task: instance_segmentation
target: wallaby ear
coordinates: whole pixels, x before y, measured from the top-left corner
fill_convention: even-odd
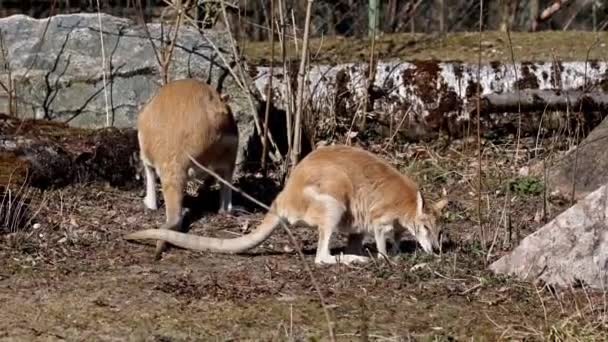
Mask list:
[[[434,204],[433,206],[435,211],[440,212],[441,212],[444,207],[448,204],[448,199],[446,198],[444,198]]]
[[[416,213],[417,216],[421,216],[423,213],[423,199],[420,191],[417,191],[417,195],[416,206],[417,206]]]

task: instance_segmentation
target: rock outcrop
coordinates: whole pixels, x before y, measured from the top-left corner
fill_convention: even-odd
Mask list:
[[[566,197],[578,200],[583,198],[602,185],[608,183],[608,139],[608,118],[605,119],[596,127],[574,148],[562,155],[557,155],[548,161],[546,183],[547,187],[550,192],[557,192]],[[541,177],[543,176],[543,167],[541,162],[534,166],[532,171]]]
[[[548,284],[563,287],[575,286],[581,283],[588,287],[604,291],[608,285],[608,185],[603,185],[534,233],[526,237],[513,251],[494,262],[490,267],[493,272],[513,275],[523,280],[530,281],[540,280]]]
[[[68,123],[72,126],[84,128],[100,128],[108,125],[119,128],[133,127],[140,107],[160,85],[160,69],[149,39],[143,26],[131,20],[103,14],[101,31],[97,14],[71,14],[54,16],[49,19],[34,19],[20,14],[0,19],[0,27],[8,68],[4,68],[5,61],[0,61],[0,81],[7,86],[9,73],[12,79],[16,104],[16,115],[20,118],[48,119]],[[225,33],[207,30],[204,36],[196,29],[188,25],[182,25],[177,38],[172,62],[169,71],[169,79],[192,77],[206,81],[231,98],[229,102],[235,114],[241,134],[241,146],[238,161],[243,163],[247,148],[254,134],[252,109],[247,99],[247,93],[241,89],[209,41],[225,54],[228,61],[232,61],[229,37]],[[160,24],[147,24],[148,31],[158,51],[160,46],[161,29]],[[9,96],[0,89],[0,112],[9,113]],[[106,87],[104,92],[103,68],[104,62],[106,66]],[[165,25],[164,32],[166,38],[171,27]],[[101,37],[105,53],[105,61],[102,53]]]

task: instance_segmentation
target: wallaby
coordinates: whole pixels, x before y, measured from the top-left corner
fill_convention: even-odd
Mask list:
[[[238,128],[230,108],[216,90],[204,82],[192,79],[182,79],[169,82],[160,88],[140,111],[137,121],[139,147],[146,180],[146,194],[143,201],[146,207],[152,210],[157,210],[156,183],[156,176],[159,175],[166,212],[166,222],[160,229],[167,230],[175,230],[181,228],[184,214],[182,210],[183,193],[188,180],[192,178],[209,179],[210,175],[198,168],[194,168],[188,154],[201,164],[211,168],[229,182],[232,182],[238,147]],[[222,184],[220,191],[220,213],[232,212],[232,189]],[[154,258],[159,259],[166,246],[166,241],[158,240]]]
[[[309,227],[317,227],[319,235],[315,263],[321,264],[365,262],[370,259],[362,254],[362,244],[365,234],[373,234],[378,252],[387,256],[386,239],[392,236],[393,244],[392,254],[399,252],[400,238],[407,229],[427,253],[432,253],[438,248],[442,230],[436,222],[438,216],[447,203],[447,197],[431,205],[424,200],[414,181],[402,174],[386,161],[360,148],[341,145],[333,145],[314,149],[294,169],[283,189],[274,200],[269,211],[259,226],[249,234],[237,238],[225,239],[204,237],[172,231],[153,229],[138,231],[124,237],[129,240],[144,239],[160,239],[187,249],[228,253],[240,253],[256,247],[266,240],[283,219],[289,224],[303,224]],[[329,247],[331,236],[338,231],[349,234],[345,256],[331,255]]]

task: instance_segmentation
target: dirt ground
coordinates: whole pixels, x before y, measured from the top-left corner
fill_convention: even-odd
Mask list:
[[[26,217],[33,220],[20,228],[5,223],[0,229],[0,341],[192,341],[197,340],[328,341],[327,322],[317,293],[286,233],[278,231],[260,247],[241,255],[225,255],[172,248],[161,261],[153,261],[153,242],[135,243],[124,241],[121,235],[143,228],[157,228],[164,220],[163,206],[156,213],[145,210],[142,202],[143,188],[118,189],[100,184],[84,184],[42,193],[29,189],[24,198],[30,198]],[[543,184],[531,177],[516,178],[518,168],[539,157],[535,139],[524,140],[516,160],[513,145],[485,140],[483,148],[482,216],[488,243],[495,241],[490,256],[479,240],[476,187],[477,157],[471,143],[438,141],[431,145],[408,145],[383,151],[383,145],[366,145],[367,149],[379,153],[416,178],[429,198],[436,199],[444,187],[451,201],[442,220],[450,237],[439,256],[425,255],[410,239],[401,243],[402,254],[390,262],[379,260],[361,266],[313,266],[317,237],[315,232],[295,227],[294,232],[300,242],[326,302],[338,341],[443,341],[466,340],[485,341],[508,340],[533,341],[604,340],[606,296],[581,289],[556,290],[491,274],[485,266],[569,205],[564,199],[547,196],[547,218],[543,217]],[[228,237],[236,236],[256,226],[263,213],[237,194],[234,201],[252,212],[223,215],[213,213],[217,208],[217,190],[205,189],[186,203],[193,211],[192,233]],[[237,185],[268,203],[276,193],[276,183],[249,175]],[[511,184],[506,224],[500,219],[505,205],[506,184]],[[335,253],[345,243],[342,237],[334,241]],[[367,244],[373,250],[373,240]]]

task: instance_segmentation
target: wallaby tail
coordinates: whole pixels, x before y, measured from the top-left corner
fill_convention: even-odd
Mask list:
[[[269,212],[265,216],[261,224],[249,234],[239,237],[231,239],[227,239],[204,237],[175,231],[166,229],[150,229],[138,231],[124,236],[126,240],[153,239],[166,241],[173,245],[187,249],[199,251],[208,251],[222,253],[240,253],[256,247],[265,241],[270,236],[280,223],[280,218],[274,213]]]

